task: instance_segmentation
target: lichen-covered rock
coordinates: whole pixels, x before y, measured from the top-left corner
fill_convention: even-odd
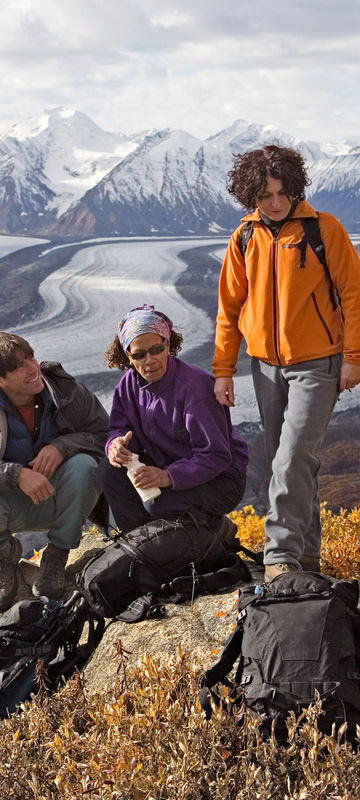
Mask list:
[[[112,685],[119,663],[117,652],[120,643],[126,654],[128,667],[134,666],[146,655],[167,657],[176,654],[180,646],[184,652],[192,652],[195,661],[206,668],[213,663],[219,655],[226,640],[231,633],[236,622],[236,607],[238,594],[236,590],[228,593],[197,597],[191,603],[177,604],[167,603],[165,618],[146,620],[130,624],[118,621],[110,622],[100,643],[85,668],[87,689],[91,692],[106,692]],[[67,599],[76,588],[76,576],[96,550],[107,545],[97,527],[93,526],[84,532],[78,548],[70,551],[66,573],[66,585],[63,600]],[[32,560],[21,559],[20,566],[24,581],[20,588],[15,601],[31,595],[31,587],[40,563],[42,551]],[[257,577],[255,568],[251,567],[255,578]]]

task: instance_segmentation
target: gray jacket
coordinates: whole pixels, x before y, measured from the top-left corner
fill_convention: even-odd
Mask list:
[[[66,460],[78,453],[86,453],[92,456],[98,461],[104,456],[104,448],[108,432],[108,415],[96,396],[82,384],[64,370],[60,363],[50,362],[42,362],[40,366],[44,382],[52,397],[55,408],[54,417],[59,429],[59,435],[51,441],[58,449]],[[6,462],[2,460],[6,445],[7,437],[7,419],[5,410],[0,407],[0,490],[16,488],[18,475],[23,466],[22,464]]]

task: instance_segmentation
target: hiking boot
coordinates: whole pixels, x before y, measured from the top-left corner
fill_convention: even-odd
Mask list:
[[[49,543],[43,552],[39,569],[38,574],[33,585],[33,594],[36,596],[45,596],[57,600],[61,599],[65,588],[65,568],[67,561],[69,550],[57,548],[54,544]]]
[[[22,553],[22,547],[20,541],[12,535],[6,544],[0,550],[0,611],[6,611],[11,605],[17,593],[19,573],[18,563]]]
[[[265,565],[265,581],[269,581],[281,574],[288,572],[295,571],[302,571],[302,567],[299,565],[291,563],[279,563],[273,564]]]
[[[17,589],[15,599],[15,603],[19,602],[26,599],[33,599],[33,596],[31,588],[27,583],[24,578],[22,570],[20,565],[17,571]]]

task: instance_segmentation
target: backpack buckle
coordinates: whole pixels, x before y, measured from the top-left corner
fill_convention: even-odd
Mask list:
[[[246,675],[241,681],[239,685],[242,687],[245,686],[249,685],[253,679],[253,676],[251,675]]]

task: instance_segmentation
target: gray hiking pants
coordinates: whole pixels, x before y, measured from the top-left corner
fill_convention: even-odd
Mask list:
[[[339,381],[343,354],[337,354],[332,356],[300,363],[286,367],[274,366],[252,358],[252,369],[254,386],[265,433],[265,447],[272,471],[269,487],[270,506],[265,522],[266,542],[264,550],[264,564],[308,562],[319,558],[321,541],[320,507],[318,491],[318,475],[320,464],[319,452],[334,406],[339,394]]]

